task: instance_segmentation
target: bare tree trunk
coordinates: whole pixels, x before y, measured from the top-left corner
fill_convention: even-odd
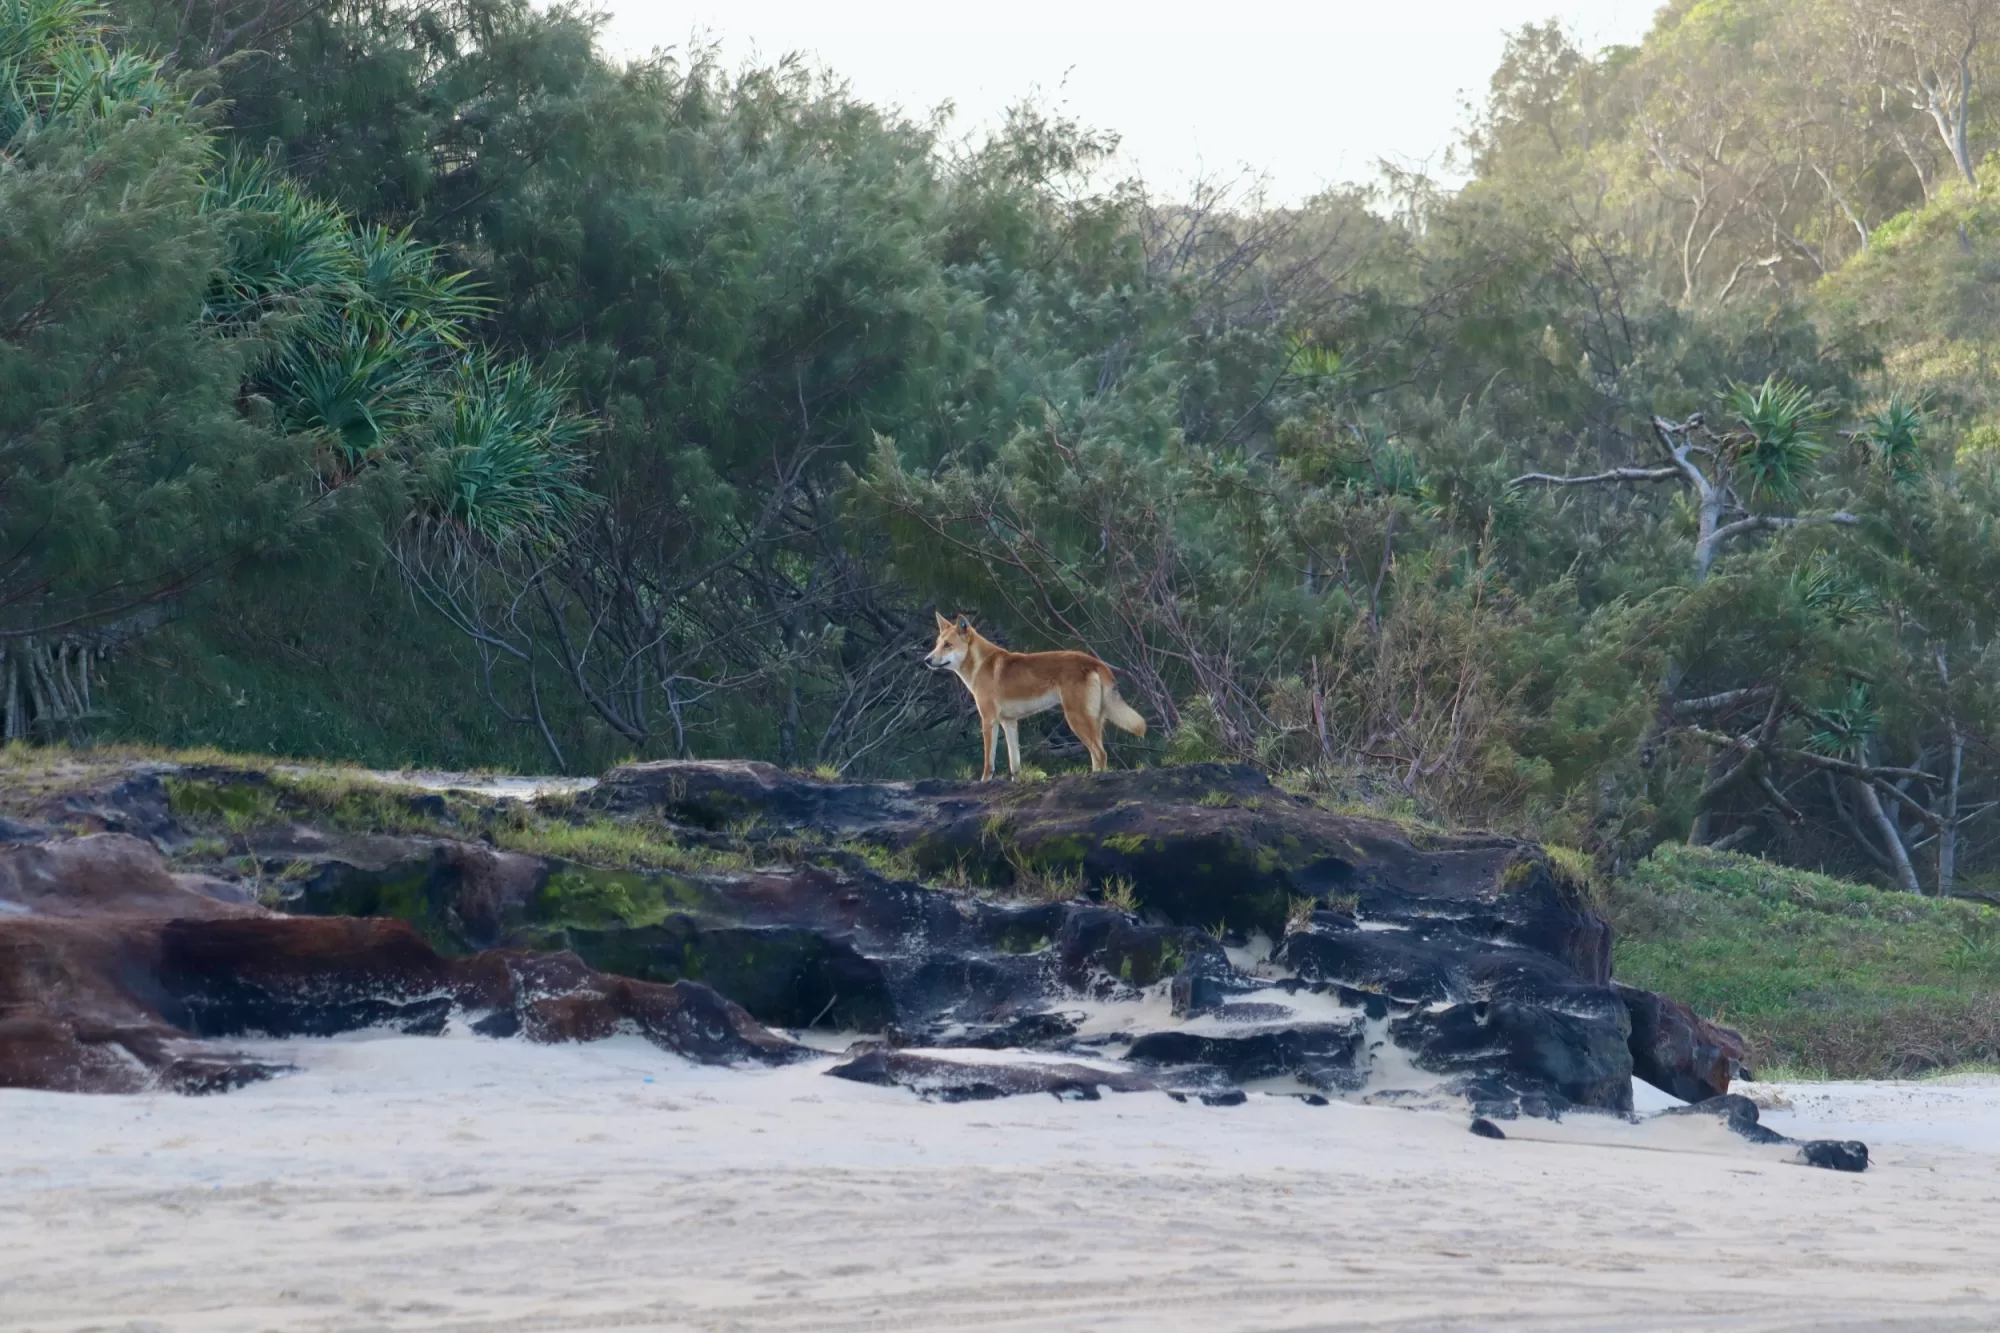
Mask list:
[[[9,651],[6,645],[0,643],[0,676],[4,676],[6,690],[5,705],[4,740],[10,742],[25,737],[25,720],[19,680],[20,663],[18,651]]]
[[[1849,806],[1842,792],[1842,780],[1829,770],[1821,770],[1832,804],[1840,816],[1842,831],[1868,858],[1883,873],[1893,876],[1895,869],[1893,861],[1875,845],[1862,826],[1862,821]]]
[[[1708,800],[1704,800],[1693,821],[1688,838],[1689,846],[1705,846],[1714,841],[1714,826],[1718,813],[1710,804]],[[1732,758],[1726,751],[1712,751],[1706,771],[1704,795],[1719,788],[1732,768]]]
[[[1972,79],[1970,68],[1970,57],[1978,39],[1976,27],[1959,57],[1957,69],[1958,79],[1957,97],[1950,110],[1949,125],[1946,137],[1949,148],[1955,162],[1968,184],[1978,186],[1969,150],[1968,133]],[[1941,131],[1947,131],[1947,124],[1942,118],[1939,122]]]
[[[1719,522],[1727,492],[1719,485],[1710,483],[1703,486],[1699,497],[1698,518],[1698,534],[1695,556],[1695,583],[1703,583],[1711,570],[1717,553]]]
[[[1959,819],[1960,793],[1964,739],[1954,716],[1950,722],[1949,755],[1938,848],[1937,889],[1939,896],[1950,896],[1955,884],[1956,845]]]
[[[1950,896],[1955,883],[1956,844],[1958,831],[1964,738],[1949,697],[1950,681],[1948,657],[1944,647],[1938,647],[1936,662],[1946,694],[1945,704],[1948,738],[1948,756],[1940,823],[1938,827],[1937,892],[1940,897]]]
[[[785,768],[796,768],[799,764],[798,736],[801,719],[797,672],[789,672],[786,684],[786,705],[779,729],[780,763]]]
[[[1855,780],[1854,785],[1863,813],[1875,826],[1887,849],[1899,887],[1912,894],[1921,894],[1921,887],[1898,826],[1883,806],[1873,785],[1865,780]]]

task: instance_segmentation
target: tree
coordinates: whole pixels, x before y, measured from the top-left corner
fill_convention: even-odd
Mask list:
[[[1967,184],[1977,186],[1970,136],[1977,95],[1975,68],[1985,41],[1991,37],[2000,11],[1992,0],[1916,0],[1890,5],[1851,0],[1846,9],[1847,21],[1864,32],[1876,56],[1875,75],[1885,86],[1909,97],[1911,107],[1928,118],[1955,167]]]
[[[93,658],[156,627],[193,592],[353,505],[415,499],[416,513],[500,540],[517,527],[541,533],[566,524],[581,504],[568,424],[556,420],[524,368],[501,369],[469,343],[467,322],[482,309],[462,276],[440,271],[434,250],[380,228],[355,228],[336,210],[308,198],[266,161],[238,156],[219,161],[203,117],[155,58],[114,49],[100,10],[79,0],[20,0],[0,10],[0,267],[0,495],[4,495],[0,603],[7,736],[52,732],[89,714]]]
[[[0,8],[0,649],[4,649],[5,736],[47,733],[89,711],[92,659],[157,621],[164,608],[300,518],[311,502],[300,486],[298,446],[238,412],[237,393],[269,330],[260,322],[229,332],[203,317],[212,278],[225,253],[224,227],[202,204],[211,149],[202,128],[153,62],[112,50],[97,8],[80,0],[15,0]]]
[[[1535,472],[1515,477],[1510,485],[1588,486],[1672,481],[1685,485],[1693,495],[1697,517],[1692,576],[1696,585],[1706,579],[1725,544],[1739,537],[1816,523],[1853,524],[1859,520],[1845,511],[1820,514],[1788,515],[1754,512],[1760,504],[1796,502],[1822,446],[1815,433],[1822,412],[1808,389],[1771,378],[1756,386],[1733,386],[1728,399],[1739,429],[1723,434],[1709,429],[1704,413],[1678,423],[1655,417],[1654,430],[1670,461],[1661,465],[1620,467],[1589,475],[1569,476]]]

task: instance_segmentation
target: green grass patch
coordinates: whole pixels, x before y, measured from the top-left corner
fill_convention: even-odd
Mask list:
[[[658,924],[667,917],[669,909],[663,888],[656,878],[632,872],[569,868],[554,873],[537,896],[534,915],[540,924],[565,928],[577,927],[596,930],[645,927]]]
[[[1888,892],[1739,855],[1666,844],[1614,883],[1600,885],[1604,910],[1617,932],[1614,971],[1626,983],[1660,991],[1745,1032],[1760,1077],[1777,1070],[1836,1078],[1899,1077],[2000,1061],[2000,910],[1980,904]]]
[[[491,827],[489,833],[495,845],[504,849],[577,862],[587,865],[622,869],[687,871],[748,869],[752,859],[742,852],[681,844],[668,830],[639,823],[601,819],[576,823],[536,819]]]

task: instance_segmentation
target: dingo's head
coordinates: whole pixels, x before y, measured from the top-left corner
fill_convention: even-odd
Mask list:
[[[968,617],[962,616],[955,621],[937,613],[938,637],[932,650],[925,660],[926,665],[933,669],[955,669],[969,654],[973,633]]]

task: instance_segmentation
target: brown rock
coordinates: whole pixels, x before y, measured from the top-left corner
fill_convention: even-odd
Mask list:
[[[1732,1080],[1743,1070],[1748,1048],[1741,1034],[1703,1018],[1686,1005],[1661,995],[1613,982],[1613,989],[1625,1003],[1633,1023],[1629,1043],[1636,1077],[1691,1104],[1727,1094]]]
[[[214,1044],[212,1039],[248,1035],[325,1035],[374,1025],[435,1034],[455,1011],[473,1018],[481,1031],[545,1042],[595,1039],[633,1029],[664,1049],[706,1062],[782,1063],[804,1053],[704,985],[688,981],[665,985],[604,976],[571,955],[491,951],[461,959],[442,958],[404,922],[380,919],[279,917],[264,913],[230,915],[224,905],[203,899],[211,915],[166,920],[113,911],[87,917],[79,911],[0,919],[0,1085],[77,1092],[220,1091],[281,1072],[285,1068]],[[96,900],[123,909],[185,892],[169,878],[123,896],[106,891]],[[141,856],[122,861],[99,849],[55,865],[147,864]],[[77,897],[50,892],[34,897],[78,908]],[[27,876],[37,886],[62,878]]]
[[[128,834],[106,833],[56,841],[0,845],[0,915],[49,917],[174,917],[209,918],[264,915],[254,903],[223,901],[193,881],[172,875],[155,845]]]

